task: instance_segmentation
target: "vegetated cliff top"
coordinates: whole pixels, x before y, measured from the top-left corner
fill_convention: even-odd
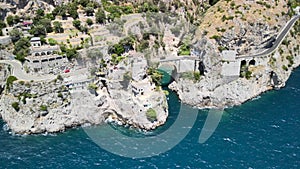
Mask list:
[[[218,40],[220,40],[223,35],[230,32],[235,34],[240,34],[239,30],[243,29],[247,32],[246,36],[258,36],[257,31],[265,31],[260,33],[265,33],[270,30],[270,37],[279,31],[281,27],[285,25],[289,18],[289,13],[291,16],[291,10],[286,0],[277,0],[273,1],[263,0],[221,0],[215,4],[215,5],[208,9],[203,18],[196,36],[200,38],[203,34],[208,38]],[[267,28],[264,30],[259,30],[261,25],[265,25]],[[251,28],[255,29],[257,30],[251,30]],[[225,45],[226,49],[229,47]],[[220,43],[217,45],[221,45]],[[257,33],[250,33],[255,32]]]

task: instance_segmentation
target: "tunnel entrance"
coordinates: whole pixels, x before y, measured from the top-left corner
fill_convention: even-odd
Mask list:
[[[256,62],[253,58],[249,63],[249,65],[251,65],[255,66]]]
[[[200,63],[199,61],[198,69],[200,73],[200,75],[204,75],[205,71],[205,66],[202,60]]]

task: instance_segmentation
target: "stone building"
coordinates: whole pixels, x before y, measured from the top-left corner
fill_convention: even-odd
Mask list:
[[[66,56],[59,55],[60,50],[59,46],[55,45],[55,46],[46,45],[42,45],[41,41],[39,37],[34,37],[30,39],[31,46],[30,55],[26,57],[26,61],[25,64],[29,69],[34,71],[37,72],[42,70],[46,73],[56,72],[60,69],[65,69],[65,66],[68,62]]]

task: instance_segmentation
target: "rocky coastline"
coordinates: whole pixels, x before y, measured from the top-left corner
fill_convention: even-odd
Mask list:
[[[269,56],[258,58],[256,58],[257,65],[251,65],[247,68],[251,72],[251,76],[247,78],[243,77],[237,77],[228,81],[228,77],[221,77],[221,65],[216,65],[213,71],[211,71],[204,76],[202,76],[200,80],[196,82],[193,80],[180,78],[169,85],[169,88],[177,93],[182,102],[201,109],[208,108],[224,108],[239,105],[267,91],[284,87],[286,82],[294,69],[300,65],[300,58],[299,47],[293,48],[299,44],[299,34],[296,38],[289,35],[287,37],[288,45],[281,44],[275,52]],[[276,76],[274,80],[274,75]]]
[[[299,8],[293,12],[285,1],[262,4],[250,1],[245,4],[241,1],[221,1],[210,7],[198,18],[191,15],[190,11],[182,11],[177,6],[169,9],[179,15],[162,15],[163,8],[154,15],[149,13],[145,14],[131,12],[127,15],[121,14],[115,23],[108,19],[95,26],[86,27],[77,26],[71,17],[62,18],[60,15],[52,20],[63,21],[62,25],[71,32],[77,31],[76,35],[60,32],[49,33],[52,41],[59,36],[73,39],[66,39],[71,49],[67,49],[63,42],[54,45],[55,51],[38,52],[44,48],[51,50],[48,44],[41,44],[41,37],[30,37],[31,54],[25,58],[37,58],[24,64],[13,60],[12,56],[1,59],[0,70],[0,117],[6,122],[9,129],[15,134],[32,134],[60,132],[76,126],[97,125],[105,122],[134,127],[143,130],[152,130],[165,123],[168,116],[168,108],[166,94],[159,85],[161,76],[158,69],[167,65],[173,69],[172,75],[175,80],[168,87],[177,93],[182,102],[200,109],[207,108],[221,108],[239,105],[269,90],[283,88],[293,69],[300,65],[300,37],[299,20],[293,28],[287,30],[288,34],[281,34],[285,27],[289,22],[289,17],[299,18]],[[32,16],[36,15],[34,11],[41,7],[47,12],[52,12],[59,1],[45,1],[39,5],[34,1],[23,1],[16,14],[22,15],[28,11],[32,11]],[[84,14],[83,9],[79,9],[79,23],[88,19],[93,25],[93,20]],[[274,51],[264,55],[258,55],[269,49]],[[41,60],[40,56],[47,54],[49,58]],[[78,41],[81,41],[80,46],[73,47]],[[274,44],[279,39],[279,48]],[[39,76],[50,76],[42,80]],[[81,5],[76,4],[76,12]],[[8,11],[3,11],[2,18]],[[11,51],[10,45],[5,47]],[[62,41],[66,38],[57,38]],[[57,53],[63,55],[56,57]]]

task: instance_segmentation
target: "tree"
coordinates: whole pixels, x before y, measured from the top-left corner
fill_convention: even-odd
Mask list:
[[[9,32],[9,36],[10,35],[13,42],[14,43],[18,41],[21,37],[23,35],[21,31],[19,29],[15,28],[13,30]]]
[[[88,6],[84,9],[85,11],[87,16],[93,16],[94,12],[94,8],[89,6]]]
[[[15,15],[13,19],[14,23],[15,24],[20,22],[20,17],[17,15]]]
[[[0,20],[0,30],[1,30],[6,27],[6,23],[5,25],[4,21]],[[2,36],[2,31],[0,31],[0,36]]]
[[[43,111],[47,111],[47,105],[40,105],[40,110]]]
[[[123,45],[121,44],[116,44],[110,47],[109,48],[109,53],[112,54],[117,54],[119,56],[125,52],[125,49]]]
[[[45,15],[44,10],[40,9],[39,9],[36,11],[36,15],[40,16],[38,17],[43,17]]]
[[[63,33],[64,31],[64,29],[62,27],[62,23],[58,21],[54,21],[53,24],[55,34],[56,33]]]
[[[18,112],[20,110],[19,103],[18,102],[14,102],[13,101],[12,106],[15,110],[16,111]]]
[[[89,17],[86,21],[86,22],[90,27],[93,23],[93,22]]]
[[[78,18],[77,5],[76,3],[69,3],[68,7],[67,5],[67,10],[70,15],[73,19],[77,19]]]
[[[15,44],[13,53],[16,55],[16,59],[22,62],[26,61],[25,60],[25,58],[29,53],[29,47],[31,46],[30,42],[28,38],[22,37],[22,38],[18,40]]]
[[[7,16],[6,21],[9,26],[12,26],[14,23],[14,17],[12,15],[8,15],[10,16]]]
[[[82,24],[79,29],[80,31],[84,33],[88,33],[88,28],[86,26],[82,26]]]
[[[34,35],[35,36],[45,36],[47,32],[46,31],[45,27],[42,25],[36,25],[38,26],[31,27],[31,30],[30,28],[29,33]]]
[[[97,16],[95,16],[96,18],[96,22],[102,24],[104,24],[106,20],[106,16],[104,10],[103,10],[100,8],[99,8],[95,15]]]
[[[90,0],[79,0],[78,2],[81,6],[86,7],[90,2]]]
[[[40,23],[38,24],[43,25],[46,30],[47,33],[49,33],[53,31],[53,29],[51,25],[51,19],[45,18],[42,19],[38,22]]]
[[[56,19],[55,18],[52,13],[47,13],[45,16],[45,18],[52,20]]]
[[[156,120],[157,118],[157,114],[155,110],[151,108],[147,110],[146,115],[147,119],[152,122]]]
[[[50,38],[49,37],[48,42],[50,46],[54,46],[54,45],[58,44],[56,40],[52,38]]]
[[[159,4],[159,10],[164,13],[167,11],[167,7],[164,2],[160,1]]]
[[[156,86],[160,86],[161,85],[161,81],[163,76],[161,72],[152,67],[149,67],[147,70],[147,74],[150,75],[151,78],[153,82],[154,82]]]
[[[57,6],[52,12],[52,14],[54,17],[58,15],[64,17],[66,16],[66,6],[64,5],[59,5],[61,6]]]
[[[80,30],[81,21],[79,20],[75,20],[71,23],[73,23],[73,26],[79,30]]]
[[[66,55],[69,60],[70,60],[77,57],[78,55],[78,54],[75,48],[70,48],[72,49],[66,49]]]

